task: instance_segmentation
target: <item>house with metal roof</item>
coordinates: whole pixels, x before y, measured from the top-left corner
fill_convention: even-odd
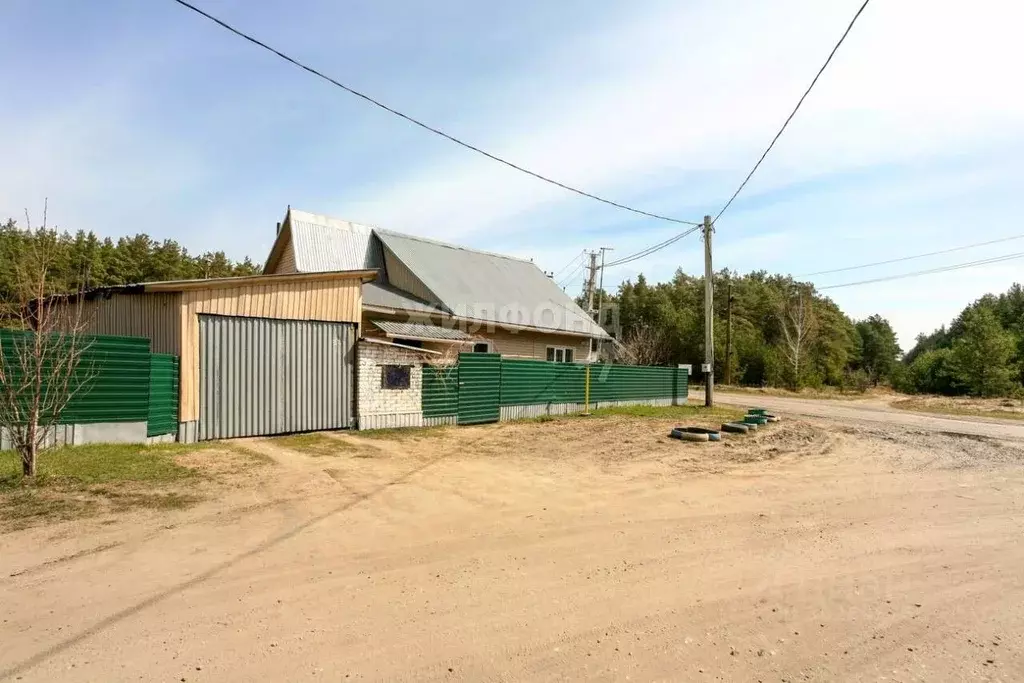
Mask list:
[[[265,265],[264,274],[309,273],[357,270],[376,270],[377,278],[362,285],[361,336],[425,349],[494,352],[505,356],[565,362],[588,362],[591,358],[592,341],[609,338],[608,334],[532,261],[468,248],[363,225],[289,208],[278,228],[278,234]]]

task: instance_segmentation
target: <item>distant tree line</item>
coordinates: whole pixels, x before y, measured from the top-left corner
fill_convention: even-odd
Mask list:
[[[944,326],[928,335],[919,335],[915,346],[905,355],[900,371],[894,378],[894,386],[899,390],[910,392],[987,396],[1024,395],[1024,287],[1015,283],[1007,292],[999,295],[987,295],[967,306],[948,327]]]
[[[846,316],[834,302],[815,291],[812,285],[762,271],[741,275],[726,270],[715,275],[715,370],[717,381],[751,386],[810,387],[832,386],[844,389],[865,389],[870,385],[889,382],[899,361],[900,350],[890,323],[879,315],[857,322]],[[647,351],[641,357],[659,364],[688,363],[699,369],[704,357],[704,279],[678,271],[670,281],[651,285],[643,275],[622,284],[616,294],[603,296],[614,305],[615,312],[606,311],[603,322],[616,333],[627,357],[635,356],[634,348],[642,344]],[[731,352],[727,357],[727,327],[730,290],[732,327]]]
[[[78,231],[74,234],[47,229],[23,229],[12,219],[0,225],[0,303],[9,303],[17,300],[16,266],[37,246],[55,257],[49,275],[50,287],[56,292],[142,282],[247,275],[260,272],[260,267],[247,258],[240,262],[233,262],[221,251],[193,255],[173,240],[158,241],[143,233],[128,237],[99,239],[93,232]]]
[[[715,275],[715,379],[749,386],[812,387],[829,386],[856,391],[883,384],[911,393],[926,392],[954,394],[1005,395],[1021,391],[1024,369],[1024,297],[1018,284],[1002,296],[988,296],[971,305],[950,327],[920,338],[912,351],[903,356],[891,324],[878,314],[856,322],[843,313],[833,301],[817,292],[811,284],[760,271],[742,275],[725,270]],[[650,284],[643,275],[622,284],[616,294],[601,293],[603,300],[612,304],[615,312],[605,311],[602,323],[618,337],[621,361],[660,364],[688,363],[699,369],[704,357],[704,279],[678,271],[669,282]],[[728,360],[726,346],[730,286],[732,293],[732,345]]]

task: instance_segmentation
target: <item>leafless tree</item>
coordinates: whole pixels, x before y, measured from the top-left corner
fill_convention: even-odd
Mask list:
[[[623,337],[616,347],[616,356],[621,363],[631,365],[655,365],[664,361],[668,350],[663,333],[653,326],[645,325],[636,328]]]
[[[81,363],[89,343],[82,333],[86,326],[81,295],[71,296],[54,291],[51,275],[59,255],[55,240],[32,240],[28,252],[14,266],[17,298],[7,304],[6,317],[16,323],[20,330],[0,331],[0,433],[5,434],[21,457],[24,477],[35,477],[38,453],[54,440],[54,429],[71,400],[87,386],[92,376],[92,370]],[[45,233],[47,229],[44,210],[44,225],[40,230]]]
[[[816,328],[810,297],[801,291],[795,296],[784,302],[779,316],[784,339],[783,352],[792,370],[793,382],[793,388],[798,389],[800,384],[802,364],[808,347],[813,339]]]

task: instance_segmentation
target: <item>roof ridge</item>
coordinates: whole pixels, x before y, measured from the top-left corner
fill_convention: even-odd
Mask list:
[[[293,207],[289,207],[289,212],[292,212],[316,219],[316,224],[324,227],[333,228],[341,228],[337,225],[333,225],[333,223],[344,223],[354,227],[366,229],[371,231],[379,229],[375,225],[358,222],[332,216],[325,214],[321,214],[300,209]]]
[[[475,253],[520,262],[534,264],[532,259],[513,256],[450,243],[430,238],[398,232],[392,230],[374,227],[374,232],[387,236],[390,235],[401,238],[409,239],[448,248]]]

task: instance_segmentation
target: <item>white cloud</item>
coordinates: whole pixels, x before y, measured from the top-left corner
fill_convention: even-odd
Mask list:
[[[755,159],[807,83],[859,3],[792,0],[770,4],[751,0],[726,10],[718,3],[675,5],[571,44],[574,62],[592,59],[610,67],[604,78],[589,80],[581,88],[548,72],[545,92],[521,92],[534,106],[490,123],[487,148],[565,181],[612,196],[633,177],[664,169],[713,174],[719,184],[712,194],[703,186],[699,197],[684,190],[677,199],[712,209]],[[1015,40],[1014,27],[1023,10],[996,0],[974,3],[968,8],[917,0],[870,5],[828,73],[749,189],[755,192],[845,169],[926,159],[1020,135],[1024,122],[1024,96],[1011,86],[1024,52]],[[376,222],[450,239],[464,239],[534,207],[569,201],[587,202],[454,148],[397,176],[373,195],[351,198],[347,205],[358,215],[374,216]],[[570,51],[539,55],[536,66],[556,72]],[[487,108],[487,102],[459,103],[459,108]]]

